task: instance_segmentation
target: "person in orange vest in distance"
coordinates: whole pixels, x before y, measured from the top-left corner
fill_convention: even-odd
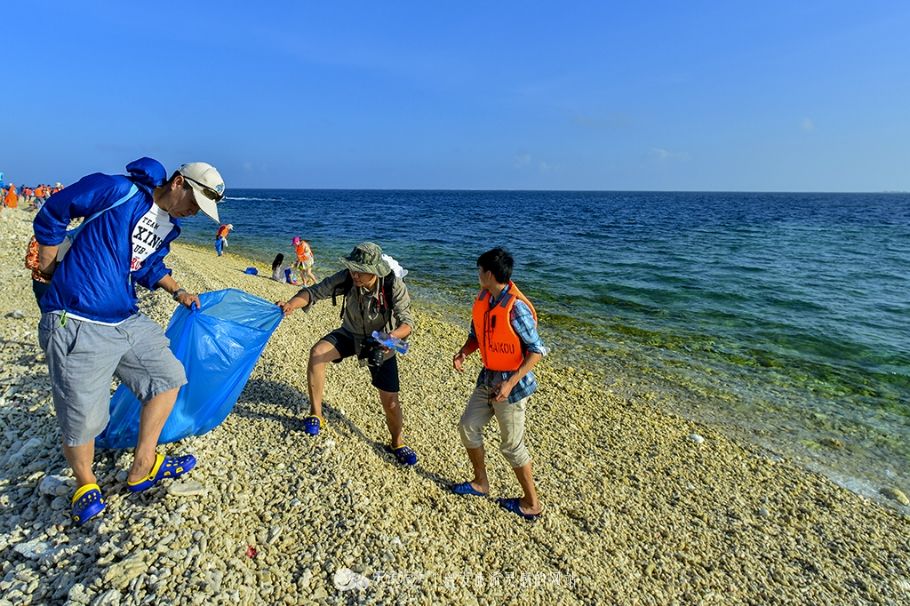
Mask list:
[[[292,239],[297,259],[293,266],[299,273],[304,286],[314,284],[318,281],[312,271],[314,264],[314,256],[311,248],[309,244],[298,236]]]
[[[511,280],[514,261],[512,255],[498,247],[481,254],[477,259],[478,277],[481,290],[473,303],[471,327],[466,341],[453,358],[453,367],[463,373],[465,358],[480,349],[483,366],[459,424],[459,432],[473,468],[473,480],[452,485],[452,491],[459,495],[488,496],[489,482],[484,461],[483,428],[495,415],[500,429],[500,451],[512,467],[524,493],[521,498],[498,499],[499,506],[529,521],[539,517],[541,508],[532,474],[531,459],[523,437],[526,406],[532,393],[538,388],[532,370],[547,352],[537,332],[537,314],[532,304]]]
[[[216,232],[215,243],[215,249],[218,256],[223,256],[223,247],[227,246],[227,239],[228,233],[234,229],[232,224],[221,224]]]
[[[4,201],[5,206],[9,208],[18,208],[18,194],[16,188],[14,184],[10,183],[8,188],[6,194]]]

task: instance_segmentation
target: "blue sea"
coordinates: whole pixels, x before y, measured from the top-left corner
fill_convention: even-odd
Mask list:
[[[910,194],[465,191],[233,190],[221,207],[222,219],[235,225],[228,249],[259,260],[266,268],[278,251],[293,259],[291,239],[296,234],[312,243],[319,278],[341,268],[336,259],[362,240],[374,240],[411,272],[406,279],[417,301],[446,310],[454,320],[465,324],[476,287],[476,256],[496,244],[508,248],[516,257],[515,279],[541,312],[541,334],[554,349],[553,362],[597,369],[633,390],[658,394],[655,403],[692,419],[709,422],[819,471],[859,493],[874,494],[885,485],[910,489]],[[198,217],[185,222],[184,240],[211,246],[216,228],[211,221]]]

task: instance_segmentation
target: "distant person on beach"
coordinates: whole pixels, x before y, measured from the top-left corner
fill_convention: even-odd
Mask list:
[[[459,424],[459,432],[473,468],[474,478],[470,481],[454,485],[451,490],[460,495],[488,496],[489,488],[483,443],[483,428],[495,415],[500,429],[500,451],[512,467],[524,493],[521,498],[499,499],[500,506],[530,521],[540,516],[541,508],[532,474],[531,459],[524,440],[525,411],[529,398],[538,386],[532,370],[546,353],[537,331],[537,316],[532,304],[511,280],[514,258],[502,248],[493,248],[477,258],[478,277],[481,291],[474,301],[468,338],[453,358],[453,367],[463,373],[465,358],[480,349],[483,366]]]
[[[293,238],[292,243],[294,246],[297,259],[293,267],[300,273],[302,282],[305,286],[317,283],[316,278],[312,271],[314,264],[314,256],[311,248],[309,244],[298,236]]]
[[[303,420],[306,433],[315,436],[325,424],[322,412],[326,368],[329,363],[337,363],[350,356],[355,356],[369,368],[373,386],[377,388],[391,438],[389,449],[400,464],[408,466],[416,464],[418,455],[403,442],[403,418],[399,397],[400,386],[396,353],[384,347],[371,338],[372,331],[382,331],[400,339],[406,339],[416,326],[410,307],[410,296],[404,283],[392,270],[377,244],[365,242],[356,246],[349,255],[340,259],[346,269],[326,278],[314,286],[303,288],[290,301],[278,303],[286,316],[301,307],[308,309],[317,301],[329,298],[335,303],[338,295],[344,296],[341,314],[342,326],[324,337],[311,348],[307,371],[310,414]]]
[[[4,200],[5,206],[9,208],[18,208],[18,199],[19,197],[16,188],[14,184],[10,183],[7,190]]]
[[[218,171],[209,164],[198,162],[181,165],[168,180],[164,166],[150,158],[142,158],[127,165],[128,175],[91,174],[49,198],[33,221],[41,274],[53,276],[49,288],[40,301],[39,343],[46,354],[57,418],[62,434],[63,452],[76,477],[77,489],[71,500],[71,517],[79,526],[102,512],[106,505],[92,468],[95,439],[108,425],[111,378],[115,375],[143,401],[137,444],[126,484],[130,492],[143,492],[165,478],[176,478],[190,471],[197,463],[193,455],[167,456],[156,454],[157,441],[186,377],[183,367],[171,352],[162,327],[138,311],[135,283],[152,290],[161,288],[186,307],[199,304],[199,297],[181,288],[163,262],[173,240],[181,233],[178,219],[203,212],[218,222],[217,202],[224,198],[224,183]],[[67,236],[67,225],[75,217],[85,217],[77,237]]]
[[[234,229],[232,224],[221,224],[216,232],[215,241],[215,249],[218,256],[223,256],[223,248],[227,246],[227,237],[230,231]]]
[[[286,276],[284,262],[284,256],[282,253],[278,253],[272,263],[272,279],[279,282],[286,282]]]

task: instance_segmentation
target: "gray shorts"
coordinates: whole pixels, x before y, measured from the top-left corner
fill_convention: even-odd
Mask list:
[[[43,314],[39,323],[39,343],[46,355],[51,382],[54,405],[64,441],[70,447],[92,442],[108,424],[111,380],[115,375],[144,403],[158,394],[184,385],[187,381],[183,367],[169,349],[169,341],[159,325],[142,314],[135,315],[116,326],[100,325],[68,317],[61,326],[61,312]]]

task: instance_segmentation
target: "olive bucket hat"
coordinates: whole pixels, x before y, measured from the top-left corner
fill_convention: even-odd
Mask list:
[[[379,245],[371,242],[364,242],[359,244],[352,250],[350,254],[340,259],[341,263],[348,269],[355,272],[374,274],[380,277],[384,277],[390,273],[391,269],[387,262],[383,259],[382,251]]]

